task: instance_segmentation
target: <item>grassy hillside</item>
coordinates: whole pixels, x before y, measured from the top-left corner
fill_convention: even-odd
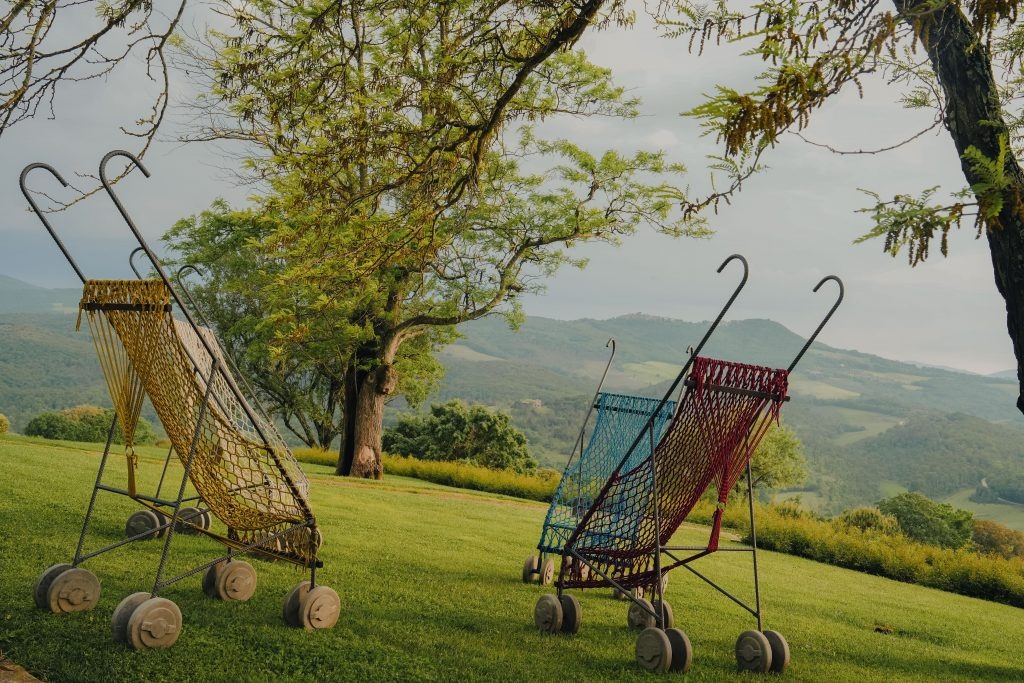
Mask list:
[[[521,584],[518,575],[523,556],[534,546],[545,508],[540,505],[389,477],[379,482],[341,480],[311,466],[311,499],[325,531],[323,582],[336,588],[343,600],[343,616],[333,631],[309,633],[287,629],[280,620],[280,600],[302,576],[287,565],[255,562],[260,583],[253,600],[240,604],[217,603],[204,597],[196,575],[163,592],[183,609],[185,624],[181,639],[171,650],[133,653],[110,641],[109,616],[120,598],[149,586],[160,552],[157,542],[136,543],[87,562],[102,580],[103,595],[96,611],[54,616],[32,606],[31,589],[39,570],[70,555],[98,461],[94,446],[59,448],[0,438],[0,517],[5,521],[0,540],[0,651],[49,681],[309,681],[576,680],[599,681],[655,681],[633,663],[634,634],[625,627],[625,605],[601,591],[580,593],[584,614],[582,632],[572,637],[541,637],[532,627],[532,607],[542,588]],[[762,553],[761,563],[767,626],[783,631],[792,646],[793,664],[784,681],[1005,681],[1020,678],[1024,625],[1018,609],[864,575],[774,553]],[[676,572],[666,594],[696,650],[690,681],[755,680],[734,673],[732,646],[739,631],[752,627],[751,618],[693,577]],[[130,507],[124,499],[102,496],[88,547],[118,538]],[[704,570],[749,598],[749,565],[730,552],[707,559]],[[218,546],[205,539],[177,537],[170,563],[172,571],[217,554]],[[150,484],[159,474],[156,450],[143,452],[143,481]],[[687,527],[677,540],[700,543],[707,530]],[[59,461],[62,477],[52,478],[53,465]]]

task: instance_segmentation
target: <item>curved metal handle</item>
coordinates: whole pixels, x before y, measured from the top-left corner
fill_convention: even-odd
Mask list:
[[[26,186],[26,178],[33,169],[40,168],[46,170],[58,180],[63,187],[68,187],[68,183],[55,168],[45,163],[38,162],[27,165],[22,171],[19,178],[20,189],[31,207],[76,273],[84,284],[87,280],[81,270],[50,223],[32,197]]]
[[[743,275],[741,280],[737,287],[690,356],[684,371],[688,370],[693,358],[699,354],[703,347],[717,327],[747,282],[749,273],[749,265],[745,257],[739,254],[732,254],[719,266],[716,272],[721,273],[729,263],[735,260],[739,260],[743,267]]]
[[[841,279],[833,274],[825,277],[811,290],[816,293],[827,281],[835,281],[839,288],[839,296],[824,318],[819,324],[787,369],[787,373],[791,373],[806,352],[842,302],[845,294],[845,288]]]
[[[175,279],[181,292],[184,294],[192,310],[200,319],[205,326],[212,329],[207,319],[197,305],[190,292],[183,282],[182,277],[184,272],[190,270],[202,277],[204,274],[200,268],[193,264],[189,263],[182,266],[175,272]]]
[[[144,251],[144,248],[140,246],[132,250],[129,257],[129,264],[131,268],[139,280],[145,279],[137,268],[134,263],[134,259],[137,254]]]

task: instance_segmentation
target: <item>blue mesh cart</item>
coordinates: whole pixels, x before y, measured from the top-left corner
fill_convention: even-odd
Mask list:
[[[620,463],[639,434],[652,423],[655,433],[660,436],[672,417],[676,402],[652,398],[605,392],[600,391],[615,353],[615,340],[608,340],[612,351],[597,391],[589,409],[546,516],[537,548],[538,554],[529,556],[523,564],[522,580],[527,583],[538,581],[544,585],[550,584],[554,575],[554,559],[549,555],[560,555],[567,541],[611,474]],[[649,445],[645,445],[629,453],[629,462],[639,464],[649,456]],[[587,424],[596,413],[594,425],[587,439]]]

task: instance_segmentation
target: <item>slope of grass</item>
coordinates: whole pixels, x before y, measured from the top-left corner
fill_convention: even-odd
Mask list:
[[[97,609],[86,613],[54,616],[34,608],[31,598],[32,585],[42,568],[70,557],[98,462],[97,446],[59,447],[13,438],[0,439],[0,651],[50,681],[452,681],[655,681],[633,663],[634,634],[625,627],[626,604],[611,599],[605,590],[582,593],[583,629],[574,637],[542,637],[532,627],[532,608],[542,589],[519,582],[521,561],[535,544],[546,506],[392,477],[379,482],[341,480],[328,475],[328,468],[310,465],[311,497],[324,531],[322,582],[339,590],[344,613],[335,630],[313,633],[290,630],[280,622],[280,600],[303,575],[286,564],[257,562],[260,585],[253,599],[240,605],[207,600],[195,575],[162,592],[181,607],[185,622],[181,640],[170,650],[135,653],[111,642],[109,616],[121,597],[151,585],[161,547],[156,541],[133,544],[85,563],[102,579],[103,595]],[[767,625],[786,634],[793,650],[793,665],[783,679],[795,681],[1007,681],[1021,678],[1024,622],[1018,609],[869,576],[772,553],[760,555]],[[756,680],[735,674],[732,649],[737,634],[753,625],[750,617],[693,577],[676,572],[667,596],[696,650],[690,681]],[[745,598],[752,598],[747,556],[721,552],[701,562],[704,571]],[[87,548],[117,539],[132,505],[125,498],[102,495]],[[219,546],[205,539],[176,537],[170,563],[172,572],[217,555]],[[155,448],[142,459],[141,487],[151,487],[159,475],[162,454]],[[688,543],[706,539],[706,528],[685,527],[676,539]],[[123,477],[123,460],[111,461],[114,482]]]

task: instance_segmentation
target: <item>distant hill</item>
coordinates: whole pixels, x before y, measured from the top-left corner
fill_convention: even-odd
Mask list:
[[[81,289],[49,289],[36,286],[4,275],[0,275],[0,314],[15,313],[62,312],[76,311],[82,293]]]
[[[1020,445],[1024,419],[1015,407],[1016,381],[885,359],[877,356],[818,344],[809,350],[794,373],[791,385],[792,400],[783,411],[784,419],[804,441],[812,474],[805,498],[826,512],[875,501],[895,490],[910,488],[938,497],[976,483],[984,473],[1014,462],[1024,467]],[[562,321],[531,317],[515,332],[499,319],[479,320],[462,327],[463,338],[440,353],[448,372],[439,399],[458,398],[488,403],[510,411],[544,465],[561,466],[572,446],[585,410],[608,359],[607,339],[616,339],[616,355],[605,389],[661,396],[684,362],[687,346],[697,343],[708,325],[635,314],[604,320]],[[780,367],[787,366],[805,340],[772,320],[754,320],[724,322],[704,350],[707,355]]]
[[[827,512],[874,501],[899,489],[915,489],[939,498],[971,487],[993,471],[1024,470],[1024,453],[1021,448],[1024,419],[1015,407],[1017,379],[974,374],[891,360],[817,343],[805,356],[790,382],[792,399],[782,413],[804,442],[812,475],[803,499]],[[497,318],[479,320],[460,328],[462,338],[439,353],[448,373],[431,403],[456,398],[506,409],[529,439],[531,449],[543,465],[562,468],[608,358],[607,340],[616,339],[616,355],[604,389],[660,397],[685,361],[687,347],[697,343],[709,325],[636,314],[604,320],[556,320],[530,316],[517,332]],[[79,290],[48,290],[0,276],[0,412],[7,414],[18,431],[38,412],[87,402],[108,405],[109,400],[88,332],[74,333],[74,315],[52,312],[76,309]],[[704,350],[707,355],[780,367],[787,366],[805,340],[769,319],[724,322]],[[398,401],[388,412],[389,423],[403,407]]]

